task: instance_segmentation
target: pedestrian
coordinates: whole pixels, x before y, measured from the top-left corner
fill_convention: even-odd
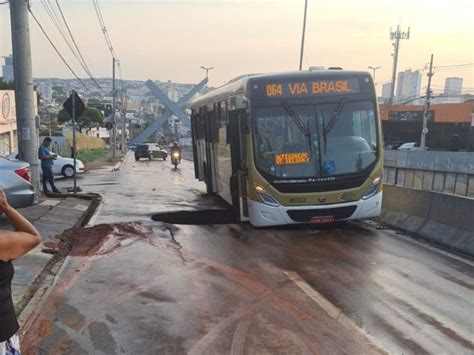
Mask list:
[[[49,183],[54,193],[58,193],[60,192],[56,187],[54,183],[54,177],[52,167],[54,164],[54,160],[57,159],[57,155],[50,152],[48,149],[52,141],[51,137],[46,137],[43,141],[39,148],[38,152],[38,156],[41,161],[41,165],[43,176],[42,180],[43,188],[43,192],[48,193],[47,183]]]
[[[9,220],[15,231],[0,230],[0,355],[20,355],[19,338],[18,334],[19,328],[14,307],[11,290],[11,284],[14,272],[14,268],[11,261],[25,254],[34,248],[41,242],[41,238],[35,227],[13,208],[9,205],[5,193],[0,186],[0,214],[4,213]]]

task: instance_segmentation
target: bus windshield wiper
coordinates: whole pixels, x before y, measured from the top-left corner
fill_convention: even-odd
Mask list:
[[[282,105],[289,115],[290,117],[298,128],[305,136],[309,137],[311,133],[309,129],[305,125],[301,118],[299,116],[294,110],[290,104],[286,101],[282,101]]]
[[[324,132],[325,136],[330,133],[330,132],[334,126],[340,115],[348,99],[347,95],[340,100],[336,108],[332,114],[327,124],[324,128]]]

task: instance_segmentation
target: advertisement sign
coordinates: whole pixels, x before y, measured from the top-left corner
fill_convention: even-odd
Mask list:
[[[13,90],[0,90],[0,102],[1,106],[0,115],[0,123],[4,123],[16,120],[15,99],[15,94]]]
[[[423,119],[423,111],[410,111],[406,110],[408,111],[389,111],[389,120],[398,121],[422,121]],[[434,112],[435,111],[432,110],[428,111],[427,116],[428,120],[433,120],[434,118]]]

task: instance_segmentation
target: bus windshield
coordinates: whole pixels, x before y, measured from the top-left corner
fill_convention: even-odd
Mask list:
[[[350,174],[360,172],[375,162],[377,158],[377,125],[375,117],[374,105],[372,101],[354,101],[344,100],[343,105],[339,102],[327,104],[311,105],[293,105],[283,102],[281,106],[255,108],[254,115],[254,134],[255,158],[258,169],[277,178],[286,178],[290,179],[331,176],[342,174]]]

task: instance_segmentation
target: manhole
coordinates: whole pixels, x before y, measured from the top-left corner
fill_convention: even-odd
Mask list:
[[[157,213],[152,216],[152,220],[159,222],[163,222],[173,224],[196,225],[226,224],[237,223],[233,210],[210,209],[212,210],[181,211],[176,211]]]

